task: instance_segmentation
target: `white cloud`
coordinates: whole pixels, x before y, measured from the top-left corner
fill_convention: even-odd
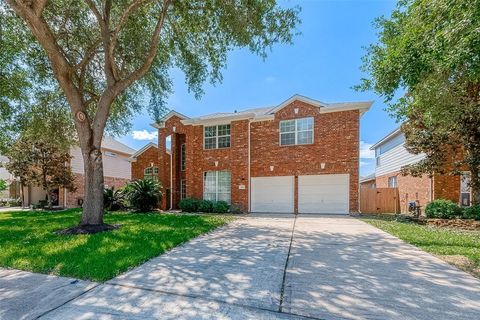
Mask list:
[[[132,135],[133,139],[138,140],[152,140],[156,139],[158,135],[158,131],[155,130],[150,132],[146,130],[134,130],[132,133]]]
[[[360,141],[360,158],[365,159],[374,159],[375,157],[375,152],[374,150],[370,150],[370,148],[372,145],[372,144],[364,142],[365,141]]]
[[[267,76],[264,80],[264,82],[269,83],[274,83],[276,81],[276,77],[272,76]]]

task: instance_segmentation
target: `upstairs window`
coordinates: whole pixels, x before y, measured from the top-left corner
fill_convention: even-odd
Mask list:
[[[230,147],[230,124],[225,124],[227,125],[207,126],[204,129],[204,149],[217,149]]]
[[[113,157],[117,157],[117,154],[113,152],[107,151],[106,151],[103,153],[107,156]]]
[[[284,146],[289,145],[294,145],[313,144],[313,130],[314,124],[313,117],[304,118],[280,121],[280,145]]]

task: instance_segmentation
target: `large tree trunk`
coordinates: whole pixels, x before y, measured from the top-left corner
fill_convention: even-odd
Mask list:
[[[80,225],[84,226],[87,225],[98,225],[103,224],[103,191],[104,187],[103,164],[101,151],[99,149],[92,146],[90,150],[86,152],[82,152],[84,160],[84,194],[85,192],[83,207],[83,213]]]

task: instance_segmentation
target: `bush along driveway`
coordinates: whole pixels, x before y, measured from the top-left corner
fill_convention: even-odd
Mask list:
[[[121,225],[119,229],[113,231],[87,235],[57,235],[55,231],[78,224],[81,212],[77,209],[58,212],[24,211],[0,213],[0,267],[4,267],[43,273],[59,275],[94,281],[104,281],[112,278],[123,272],[167,251],[172,248],[191,239],[225,224],[233,219],[232,217],[216,215],[180,215],[152,213],[129,213],[123,212],[109,213],[105,215],[105,223]]]
[[[430,226],[420,225],[412,222],[402,221],[397,221],[394,216],[370,216],[362,218],[362,220],[430,253],[436,255],[442,259],[479,278],[480,278],[480,231],[470,231],[440,228]]]

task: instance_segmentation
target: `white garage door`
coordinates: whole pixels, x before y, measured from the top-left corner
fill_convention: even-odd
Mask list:
[[[251,179],[251,212],[294,213],[294,176],[279,176],[277,177],[256,177]]]
[[[349,174],[328,174],[326,175],[316,175],[298,176],[298,209],[299,213],[338,213],[347,214],[349,211]]]

